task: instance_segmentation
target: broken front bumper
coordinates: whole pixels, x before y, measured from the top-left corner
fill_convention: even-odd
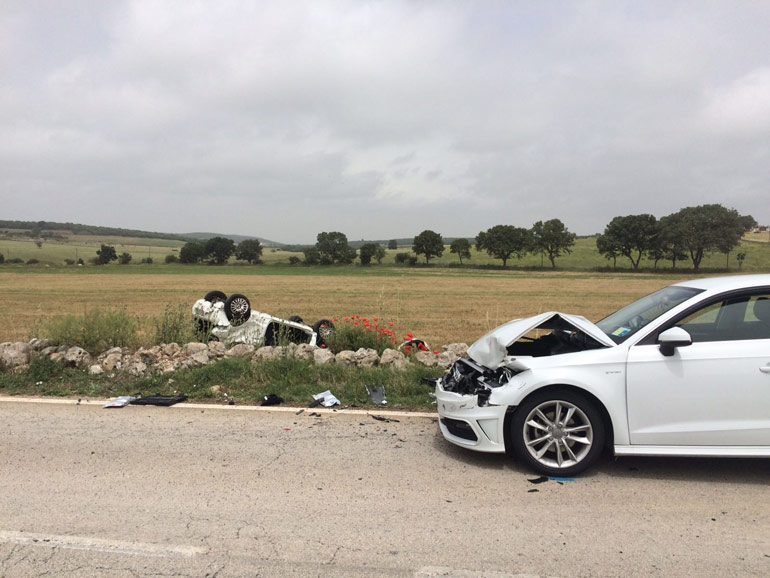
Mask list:
[[[466,395],[444,390],[440,379],[436,385],[435,393],[439,418],[439,425],[442,435],[451,443],[478,451],[500,453],[505,452],[504,439],[504,424],[507,408],[503,406],[487,405],[479,406],[477,394]]]

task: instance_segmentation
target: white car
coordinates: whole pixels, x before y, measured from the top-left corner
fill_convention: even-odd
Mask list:
[[[228,347],[241,343],[258,346],[273,345],[282,345],[288,343],[306,344],[322,347],[334,331],[334,325],[330,320],[321,319],[312,326],[306,325],[299,316],[293,315],[287,320],[276,317],[269,314],[252,310],[248,298],[240,294],[233,294],[228,297],[222,291],[210,291],[205,297],[196,301],[191,309],[198,333],[203,339],[221,341]]]
[[[477,340],[443,378],[435,382],[440,431],[449,442],[483,452],[512,452],[521,461],[544,475],[571,476],[593,465],[607,445],[619,456],[770,457],[770,274],[699,279],[671,285],[630,304],[594,324],[581,316],[550,312],[508,322]]]

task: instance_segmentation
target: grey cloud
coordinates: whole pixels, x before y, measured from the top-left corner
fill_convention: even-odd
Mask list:
[[[449,235],[472,235],[502,221],[526,227],[538,219],[559,217],[576,233],[597,232],[618,213],[649,212],[660,216],[692,204],[717,201],[765,220],[764,188],[770,177],[770,73],[770,8],[763,3],[615,2],[542,3],[440,2],[177,2],[129,1],[59,3],[13,1],[0,17],[0,58],[7,80],[0,91],[0,183],[7,218],[65,220],[156,230],[209,230],[258,235],[286,242],[311,242],[319,230],[341,230],[351,238],[411,236],[428,227]],[[121,210],[101,211],[96,200],[105,198]]]

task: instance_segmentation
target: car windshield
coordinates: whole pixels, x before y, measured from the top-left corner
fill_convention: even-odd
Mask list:
[[[663,314],[702,291],[698,289],[678,286],[669,286],[644,297],[626,306],[597,322],[596,325],[614,341],[619,344],[626,340],[640,329]]]

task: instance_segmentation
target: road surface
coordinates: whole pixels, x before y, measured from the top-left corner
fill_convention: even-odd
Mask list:
[[[770,576],[770,460],[642,459],[603,460],[597,469],[573,481],[543,481],[504,456],[476,454],[450,445],[439,436],[434,417],[395,417],[400,421],[382,422],[366,414],[271,411],[185,404],[168,408],[130,406],[119,410],[67,400],[54,403],[0,402],[0,577],[159,576],[201,577],[270,576],[370,576],[471,578],[637,576]]]

